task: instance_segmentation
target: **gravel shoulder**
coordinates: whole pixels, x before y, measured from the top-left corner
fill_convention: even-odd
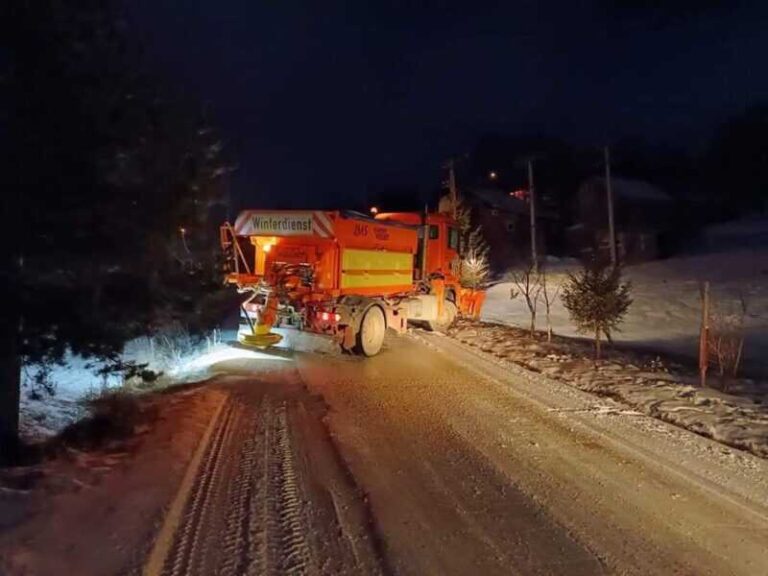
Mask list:
[[[170,501],[207,424],[225,397],[220,391],[200,388],[178,391],[148,400],[158,409],[152,425],[143,427],[133,435],[97,450],[83,451],[68,449],[56,458],[33,466],[0,471],[0,574],[21,575],[82,574],[92,576],[121,574],[141,562],[166,505]]]

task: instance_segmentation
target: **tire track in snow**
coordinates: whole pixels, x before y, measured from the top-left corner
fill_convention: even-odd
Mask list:
[[[261,432],[256,443],[255,452],[260,456],[258,469],[253,472],[256,483],[249,504],[248,532],[250,536],[245,575],[254,575],[269,574],[270,562],[272,554],[269,542],[269,536],[272,531],[269,508],[270,500],[268,473],[269,441],[272,418],[272,409],[270,397],[265,397],[261,403],[259,410],[261,425]]]
[[[264,423],[259,452],[263,455],[259,472],[260,480],[255,496],[251,501],[250,532],[253,536],[248,575],[283,574],[300,575],[307,574],[311,564],[312,553],[304,534],[304,520],[302,516],[302,503],[292,451],[286,403],[274,408],[268,397],[262,404],[260,412]]]
[[[203,521],[210,509],[211,494],[220,486],[217,482],[221,469],[221,456],[223,447],[231,429],[232,416],[235,410],[233,404],[229,403],[220,419],[205,458],[205,463],[190,496],[190,500],[187,506],[187,511],[169,558],[165,563],[163,574],[170,576],[179,576],[190,574],[192,570],[190,565],[197,555],[200,543]]]
[[[222,563],[219,575],[224,576],[236,576],[246,572],[248,560],[247,553],[251,537],[250,532],[249,502],[253,499],[254,491],[254,471],[257,465],[257,444],[255,436],[256,426],[252,425],[246,428],[246,434],[242,441],[242,449],[240,454],[238,471],[232,483],[229,501],[226,530],[224,534],[222,547],[223,555]]]
[[[302,575],[307,573],[311,559],[310,550],[302,529],[302,506],[295,467],[290,435],[286,406],[284,402],[280,407],[274,421],[275,429],[274,471],[270,477],[275,488],[281,544],[280,549],[284,552],[283,565],[284,573],[292,575]]]
[[[186,501],[177,513],[180,520],[175,531],[168,534],[169,546],[154,571],[144,570],[148,576],[214,575],[219,576],[257,576],[361,573],[361,566],[376,567],[378,563],[376,551],[368,544],[367,526],[358,521],[349,509],[336,509],[331,487],[345,487],[341,493],[353,510],[365,510],[354,487],[339,483],[345,472],[327,454],[333,450],[326,437],[308,433],[307,421],[321,427],[321,412],[307,413],[304,404],[309,401],[304,388],[296,385],[294,377],[286,384],[259,387],[252,381],[234,391],[209,428],[206,446],[200,448],[196,477],[190,477],[189,486],[183,497]]]

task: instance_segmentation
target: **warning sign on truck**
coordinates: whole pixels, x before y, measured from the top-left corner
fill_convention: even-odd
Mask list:
[[[329,237],[333,229],[331,221],[325,213],[320,211],[304,212],[277,212],[245,211],[240,214],[234,226],[236,234],[247,236],[255,235],[280,236],[290,236],[313,235],[324,237]]]

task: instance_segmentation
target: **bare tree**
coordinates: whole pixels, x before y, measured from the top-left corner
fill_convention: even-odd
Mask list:
[[[529,264],[524,268],[511,271],[510,277],[517,287],[510,290],[510,298],[515,299],[521,294],[524,298],[530,314],[530,334],[532,338],[535,336],[535,327],[538,301],[542,291],[542,285],[540,279],[540,275],[536,270],[533,264]]]
[[[545,309],[547,326],[547,341],[551,343],[553,332],[551,318],[551,306],[556,300],[563,284],[550,284],[549,280],[550,278],[546,268],[542,268],[539,275],[539,281],[541,288],[541,293],[545,305]]]
[[[742,292],[736,300],[729,303],[722,300],[713,302],[709,318],[709,329],[707,335],[707,344],[718,369],[722,390],[727,392],[730,384],[729,379],[737,377],[741,363],[745,338],[745,322],[748,306],[746,298]]]

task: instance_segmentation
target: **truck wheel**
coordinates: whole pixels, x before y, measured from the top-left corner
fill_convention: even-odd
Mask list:
[[[443,312],[437,320],[426,322],[430,330],[443,333],[446,332],[456,319],[457,313],[457,307],[455,303],[449,300],[445,300],[443,303]]]
[[[380,307],[374,305],[368,309],[363,317],[357,337],[356,352],[369,357],[378,354],[382,347],[386,330],[386,323],[384,315]]]

